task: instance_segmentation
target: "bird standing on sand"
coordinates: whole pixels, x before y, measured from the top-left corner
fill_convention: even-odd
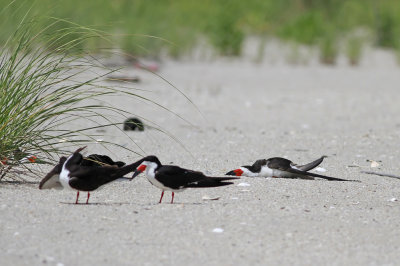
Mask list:
[[[326,176],[321,175],[309,172],[308,171],[318,166],[323,160],[326,156],[322,156],[322,157],[312,162],[305,165],[298,165],[287,159],[279,157],[276,157],[268,159],[261,159],[256,161],[253,165],[249,166],[243,166],[237,169],[228,172],[226,175],[256,177],[260,176],[261,177],[292,178],[309,179],[313,179],[316,177],[325,179],[331,181],[354,181],[352,180],[348,180]]]
[[[165,189],[172,192],[171,204],[173,203],[174,197],[174,193],[181,191],[187,188],[194,188],[215,187],[233,184],[233,182],[224,182],[228,180],[239,179],[235,177],[210,177],[206,176],[201,172],[185,169],[178,166],[170,165],[162,165],[156,156],[148,156],[143,158],[141,164],[137,168],[132,177],[132,179],[146,170],[146,176],[150,183],[162,190],[161,196],[159,202],[161,204]]]
[[[77,190],[76,205],[78,202],[80,190],[88,192],[86,204],[88,204],[90,192],[97,189],[103,185],[115,180],[119,178],[123,178],[124,175],[135,170],[141,162],[141,160],[129,165],[123,166],[126,163],[112,161],[108,156],[96,155],[92,155],[86,158],[85,158],[79,153],[86,147],[83,147],[76,150],[73,154],[68,157],[61,157],[58,164],[42,179],[39,185],[39,189],[48,189],[53,188],[60,189],[65,188]],[[96,158],[104,161],[95,161],[87,159],[88,158]],[[106,163],[104,162],[113,163],[113,165],[100,165]]]

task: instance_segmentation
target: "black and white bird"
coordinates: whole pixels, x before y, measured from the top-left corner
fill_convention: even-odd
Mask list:
[[[174,193],[181,191],[187,188],[194,188],[217,187],[233,184],[233,182],[225,182],[229,180],[239,179],[236,177],[210,177],[206,176],[201,172],[185,169],[178,166],[170,165],[162,165],[156,156],[148,156],[143,158],[141,163],[137,168],[132,177],[132,179],[141,173],[145,171],[146,176],[150,183],[162,190],[161,196],[159,202],[161,204],[165,189],[166,191],[172,191],[172,196],[171,203],[173,203],[174,197]]]
[[[264,177],[287,178],[314,179],[316,177],[326,179],[332,181],[351,181],[353,180],[348,180],[326,176],[321,175],[309,172],[308,171],[318,166],[323,160],[326,156],[322,156],[322,157],[314,161],[304,165],[298,165],[287,159],[279,157],[276,157],[268,159],[261,159],[256,161],[253,165],[249,166],[242,166],[239,168],[228,172],[226,175],[242,176],[255,177]]]
[[[133,172],[142,161],[140,160],[130,165],[126,165],[122,162],[115,162],[107,156],[103,155],[91,155],[85,158],[80,153],[85,147],[76,150],[73,154],[68,157],[61,157],[58,164],[42,179],[39,185],[39,189],[52,189],[50,188],[60,189],[65,188],[75,190],[77,191],[76,204],[78,203],[79,196],[79,192],[82,191],[88,192],[86,204],[88,204],[90,192],[97,189],[103,185],[122,177],[129,172]]]
[[[59,180],[59,176],[61,172],[63,165],[68,157],[62,156],[59,160],[58,164],[41,180],[39,187],[41,189],[63,189],[63,187]],[[125,165],[125,163],[120,161],[115,162],[107,155],[92,154],[83,158],[80,166],[104,166],[121,167]],[[84,149],[86,147],[82,147],[80,151]]]

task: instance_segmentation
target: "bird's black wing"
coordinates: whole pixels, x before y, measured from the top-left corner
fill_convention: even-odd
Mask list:
[[[167,166],[163,166],[159,168],[156,172],[155,177],[158,181],[168,187],[173,189],[177,189],[185,187],[190,183],[197,182],[205,178],[205,176],[203,173],[190,170],[186,169],[176,166],[169,165]]]
[[[123,174],[116,174],[117,168],[109,166],[91,166],[93,167],[80,166],[80,167],[70,172],[70,176],[69,185],[74,188],[79,190],[86,191],[90,191],[94,190],[103,185],[113,181],[119,178],[123,177]]]
[[[71,165],[70,168],[70,179],[69,183],[71,187],[78,189],[77,186],[85,187],[86,190],[89,191],[96,189],[101,186],[122,177],[126,174],[135,170],[139,166],[143,159],[141,159],[136,162],[129,165],[124,166],[120,167],[112,166],[93,166]]]
[[[156,173],[155,178],[164,185],[173,189],[177,189],[187,187],[212,187],[226,185],[231,184],[231,182],[221,182],[226,180],[237,179],[236,177],[209,177],[205,176],[202,172],[186,169],[176,166],[162,166]]]
[[[269,168],[274,169],[280,170],[284,171],[288,169],[292,169],[291,165],[292,163],[293,162],[289,160],[284,158],[279,157],[276,157],[268,159],[266,164]]]

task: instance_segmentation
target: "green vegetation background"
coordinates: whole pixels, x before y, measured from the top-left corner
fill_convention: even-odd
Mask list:
[[[105,31],[112,34],[112,41],[127,52],[137,55],[154,55],[160,52],[162,48],[167,48],[171,55],[177,56],[189,50],[201,39],[210,42],[222,55],[239,55],[244,38],[250,34],[265,37],[272,36],[302,44],[317,46],[321,49],[322,61],[329,63],[333,62],[338,50],[339,42],[345,41],[348,56],[356,62],[365,39],[356,34],[357,30],[362,29],[368,32],[369,40],[377,46],[400,49],[400,0],[229,0],[115,0],[97,0],[93,1],[71,0],[38,0],[34,1],[18,0],[0,0],[1,11],[0,24],[2,31],[0,42],[5,42],[8,36],[14,32],[15,27],[29,11],[29,16],[45,16],[65,19],[81,25]],[[86,49],[102,48],[101,40],[82,42]],[[44,29],[50,19],[40,21]],[[157,36],[161,39],[143,37],[145,35]],[[49,35],[58,28],[52,27],[48,31]],[[67,26],[59,22],[56,26],[60,28]],[[71,35],[71,39],[78,37]],[[162,39],[170,41],[172,45]]]

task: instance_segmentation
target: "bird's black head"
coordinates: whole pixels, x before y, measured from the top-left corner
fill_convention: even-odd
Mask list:
[[[152,155],[151,155],[144,157],[142,160],[142,162],[151,162],[156,163],[158,167],[162,166],[161,162],[159,160],[156,156]]]
[[[147,167],[151,167],[155,170],[163,165],[161,163],[159,160],[156,156],[152,155],[149,156],[147,156],[140,160],[141,162],[140,164],[135,171],[133,175],[131,180],[141,173],[145,171]]]
[[[257,173],[260,172],[262,167],[267,164],[267,160],[263,159],[259,159],[261,160],[258,160],[252,165],[251,166],[247,165],[241,166],[240,168],[230,171],[224,175],[242,176],[246,171],[247,173],[246,168],[249,172],[253,173]]]
[[[266,165],[267,164],[267,160],[265,159],[259,159],[261,160],[257,160],[252,166],[248,167],[245,168],[247,168],[253,172],[260,172],[262,167]]]
[[[61,158],[60,156],[59,163],[58,164],[62,166],[65,162],[67,159],[67,157],[63,156]]]
[[[78,166],[81,165],[82,161],[83,161],[83,157],[81,153],[79,152],[81,151],[85,148],[87,147],[85,146],[83,147],[78,149],[71,155],[66,159],[65,166],[68,170],[69,169],[74,166]]]
[[[68,158],[66,164],[67,166],[70,165],[80,165],[82,163],[83,159],[83,158],[82,154],[78,153],[76,153],[72,154],[69,158],[69,160]]]

